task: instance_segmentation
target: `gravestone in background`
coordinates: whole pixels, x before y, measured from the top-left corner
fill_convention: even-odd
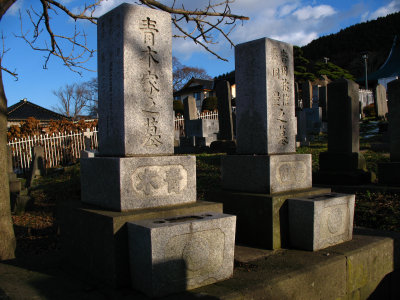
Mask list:
[[[303,108],[311,108],[312,106],[312,101],[313,97],[312,92],[312,85],[310,81],[307,81],[302,83],[302,94]]]
[[[27,187],[31,187],[35,178],[42,176],[45,174],[45,160],[44,147],[42,146],[37,146],[39,145],[32,147],[32,159],[29,172],[27,177],[26,186]]]
[[[309,146],[310,143],[309,140],[307,132],[307,122],[306,111],[304,110],[298,110],[297,113],[297,130],[296,141],[299,142],[300,142],[300,146]]]
[[[181,146],[200,147],[209,146],[213,141],[217,139],[217,135],[219,128],[218,120],[203,119],[199,119],[198,117],[195,99],[191,96],[189,96],[184,99],[184,115],[185,137],[180,139]]]
[[[400,186],[400,80],[398,79],[388,83],[387,88],[388,86],[388,126],[390,142],[390,163],[380,163],[378,166],[378,177],[379,183],[389,185]]]
[[[378,84],[375,89],[374,93],[375,103],[375,108],[376,116],[379,118],[385,118],[387,117],[388,109],[388,104],[386,98],[386,90],[384,86],[380,84]]]
[[[319,106],[319,85],[313,85],[312,88],[312,108],[318,108]]]
[[[234,135],[233,134],[232,109],[231,102],[232,100],[230,83],[227,80],[217,81],[215,89],[216,89],[216,94],[218,101],[218,115],[219,129],[218,140],[233,140]]]
[[[355,184],[370,182],[372,181],[371,173],[367,172],[365,159],[359,151],[359,105],[358,86],[354,81],[343,79],[328,84],[328,97],[329,101],[328,120],[328,152],[320,152],[319,161],[319,171],[314,180],[323,183],[332,183]]]
[[[184,110],[184,117],[185,121],[190,120],[194,120],[198,119],[198,114],[196,105],[196,101],[194,97],[190,96],[188,96],[183,100]]]
[[[140,247],[140,251],[149,257],[154,248],[145,243],[146,236],[128,236],[127,222],[151,219],[186,219],[190,232],[174,231],[174,221],[164,225],[164,235],[171,240],[179,240],[178,244],[189,251],[183,252],[175,248],[157,250],[159,255],[165,257],[167,249],[172,256],[164,260],[164,264],[173,264],[175,260],[179,260],[180,269],[169,269],[170,273],[158,294],[180,291],[194,287],[180,284],[186,280],[185,275],[190,262],[198,260],[197,253],[189,248],[198,245],[192,241],[200,234],[202,219],[192,218],[195,213],[205,215],[222,212],[222,205],[196,201],[196,161],[194,156],[173,156],[173,136],[174,132],[172,96],[171,14],[131,4],[122,4],[101,17],[98,22],[98,45],[99,85],[103,84],[99,90],[99,118],[101,142],[98,156],[81,160],[81,200],[85,204],[65,211],[61,224],[69,224],[63,227],[69,237],[66,249],[69,265],[79,269],[81,275],[109,285],[124,286],[129,284],[143,292],[148,292],[146,287],[154,285],[154,277],[141,278],[140,284],[132,280],[130,275],[138,272],[136,264],[129,268],[129,239],[139,239],[138,243],[131,243],[131,247]],[[231,262],[224,274],[216,274],[203,270],[203,281],[195,286],[205,285],[231,277],[233,270],[233,252],[225,252],[227,261]],[[222,243],[227,247],[233,247],[235,217],[231,217],[229,235],[224,235],[219,245],[208,244],[209,252],[202,255],[211,256]],[[145,275],[152,271],[150,263],[139,270]],[[215,216],[218,220],[227,216]],[[217,225],[212,230],[220,230]]]
[[[327,91],[327,87],[326,85],[324,86],[319,87],[319,105],[322,109],[322,122],[328,122],[328,98]]]

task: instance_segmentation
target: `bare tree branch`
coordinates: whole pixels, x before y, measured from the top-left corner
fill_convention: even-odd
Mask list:
[[[87,45],[87,37],[84,31],[79,31],[76,22],[73,34],[68,36],[56,33],[53,30],[50,13],[51,12],[58,15],[59,10],[76,21],[81,20],[86,20],[94,24],[97,24],[97,18],[93,16],[96,8],[103,0],[96,0],[92,4],[86,5],[79,13],[74,13],[58,1],[52,0],[39,0],[42,8],[41,12],[37,12],[32,6],[26,12],[31,22],[33,29],[32,39],[28,37],[29,31],[24,32],[22,24],[23,18],[20,12],[21,34],[16,36],[23,39],[32,49],[46,53],[43,68],[47,69],[48,64],[52,56],[60,58],[66,67],[75,72],[81,74],[81,70],[93,71],[85,67],[85,63],[94,55],[95,49],[90,49]],[[48,40],[44,37],[43,45],[39,45],[39,38],[42,33],[47,33]],[[65,44],[61,45],[61,41],[66,41],[70,46],[71,51],[67,54]]]
[[[5,55],[10,49],[6,49],[5,46],[5,39],[3,33],[1,35],[2,45],[2,49],[0,55],[0,70],[2,70],[6,72],[15,78],[15,80],[18,80],[18,75],[15,70],[13,71],[12,71],[7,68],[3,66],[2,65],[2,61]]]
[[[235,22],[239,20],[242,21],[250,19],[248,17],[231,13],[230,4],[234,2],[234,0],[227,0],[217,3],[211,3],[211,0],[203,9],[190,10],[186,10],[182,3],[182,9],[175,8],[175,0],[171,6],[165,5],[155,0],[139,0],[142,4],[152,8],[162,10],[172,14],[172,22],[178,31],[182,33],[181,35],[174,34],[174,37],[183,38],[188,38],[221,60],[227,61],[227,59],[223,58],[208,46],[217,43],[218,34],[222,35],[224,39],[228,41],[231,46],[235,45],[228,36],[236,25]],[[186,29],[184,25],[180,24],[184,22],[187,24],[193,24],[193,29]]]
[[[238,20],[249,20],[249,17],[243,16],[228,13],[210,12],[209,10],[218,6],[223,5],[228,5],[234,1],[230,0],[227,0],[221,3],[216,4],[212,5],[210,4],[203,10],[190,11],[184,9],[173,9],[173,5],[170,7],[163,4],[158,1],[152,0],[140,0],[140,2],[152,8],[157,8],[164,11],[174,14],[189,16],[189,15],[206,16],[218,16],[216,17],[222,16],[233,19]]]

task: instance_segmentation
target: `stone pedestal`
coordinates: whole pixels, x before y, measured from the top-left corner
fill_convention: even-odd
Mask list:
[[[124,211],[136,209],[190,203],[196,201],[196,168],[194,156],[160,156],[156,157],[99,157],[84,159],[81,160],[81,195],[82,202],[91,204],[117,211]]]
[[[221,191],[208,194],[207,200],[223,203],[224,213],[235,215],[237,216],[236,235],[236,239],[237,243],[255,247],[270,249],[278,249],[288,247],[288,219],[287,198],[305,197],[329,193],[331,189],[325,188],[313,188],[301,191],[280,193],[274,195],[262,193],[249,193],[229,191]]]
[[[194,203],[148,209],[142,209],[126,212],[116,212],[97,208],[76,202],[68,203],[59,203],[56,217],[59,221],[61,233],[61,244],[67,268],[82,278],[101,284],[116,287],[122,287],[131,285],[129,265],[129,252],[127,222],[149,219],[162,218],[168,218],[185,215],[211,213],[222,213],[222,204],[200,201]]]
[[[248,192],[273,194],[278,192],[293,191],[312,188],[312,176],[311,155],[307,154],[282,154],[280,155],[229,155],[222,158],[222,186],[224,189]]]
[[[158,297],[168,294],[203,286],[205,282],[209,284],[232,277],[233,271],[233,265],[235,238],[235,216],[215,213],[208,213],[204,214],[193,214],[179,217],[151,219],[131,222],[127,223],[129,236],[130,250],[131,278],[133,287],[151,297]]]
[[[330,193],[322,195],[288,199],[288,211],[290,246],[300,249],[315,251],[347,241],[352,240],[355,195],[348,195],[342,194]]]

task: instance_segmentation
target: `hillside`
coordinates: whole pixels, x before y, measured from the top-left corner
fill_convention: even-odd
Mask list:
[[[376,19],[374,20],[354,25],[342,30],[335,34],[324,36],[313,41],[302,48],[305,57],[313,61],[323,60],[324,57],[329,57],[329,61],[347,70],[356,77],[361,77],[364,73],[364,62],[361,56],[364,52],[368,52],[368,73],[372,72],[378,69],[385,61],[390,51],[395,34],[400,37],[400,12]]]

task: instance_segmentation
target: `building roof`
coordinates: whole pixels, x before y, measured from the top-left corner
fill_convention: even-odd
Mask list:
[[[372,73],[367,75],[368,76],[368,80],[378,80],[378,79],[391,77],[400,76],[400,42],[397,36],[395,36],[391,50],[384,64],[376,71]]]
[[[175,92],[174,91],[174,96],[178,96],[184,94],[192,92],[201,91],[211,91],[213,88],[214,80],[200,79],[192,77],[181,89]]]
[[[33,117],[38,120],[42,121],[59,120],[64,119],[67,117],[42,107],[31,102],[27,101],[27,99],[23,99],[17,103],[7,108],[8,121],[23,121],[30,117]]]

